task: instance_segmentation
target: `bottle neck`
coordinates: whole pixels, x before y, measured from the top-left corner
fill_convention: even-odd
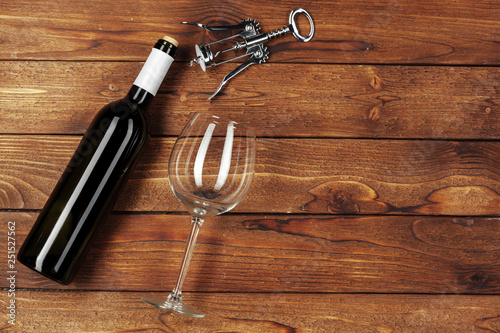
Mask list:
[[[174,58],[177,52],[177,47],[168,41],[160,39],[155,45],[143,66],[139,74],[134,82],[134,85],[148,92],[152,95],[155,96],[165,76],[174,60]]]
[[[177,51],[176,41],[168,37],[164,37],[164,39],[159,39],[153,48],[148,58],[142,68],[133,85],[127,95],[126,99],[133,110],[141,110],[142,113],[147,110],[158,90],[176,55]]]
[[[133,85],[129,91],[127,95],[127,99],[132,103],[139,107],[139,109],[146,111],[154,98],[154,96],[146,90],[138,86],[134,85]]]

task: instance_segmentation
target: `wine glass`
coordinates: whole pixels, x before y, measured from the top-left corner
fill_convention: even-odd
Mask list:
[[[230,210],[243,200],[249,189],[254,175],[256,148],[256,137],[253,129],[228,119],[201,113],[195,113],[179,135],[171,153],[168,168],[170,185],[175,195],[191,213],[191,229],[176,285],[168,298],[154,297],[141,297],[143,301],[169,311],[195,317],[204,317],[202,312],[182,302],[181,290],[195,246],[199,230],[207,216],[219,215]]]

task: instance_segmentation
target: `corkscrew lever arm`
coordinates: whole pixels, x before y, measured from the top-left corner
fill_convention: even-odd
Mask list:
[[[251,65],[263,63],[269,57],[269,53],[266,47],[261,44],[259,44],[252,47],[247,50],[247,55],[251,55],[251,57],[234,69],[229,73],[225,76],[218,88],[207,100],[208,101],[218,94],[224,85],[232,78],[238,74]]]
[[[197,26],[208,31],[219,31],[234,30],[238,30],[245,31],[246,26],[249,20],[244,20],[244,21],[240,23],[235,25],[215,26],[211,26],[202,24],[195,22],[181,22],[181,24],[184,24]]]
[[[259,63],[255,61],[255,57],[253,56],[226,75],[220,84],[218,88],[207,100],[208,101],[210,100],[217,95],[225,84],[232,78],[248,67],[253,64]]]

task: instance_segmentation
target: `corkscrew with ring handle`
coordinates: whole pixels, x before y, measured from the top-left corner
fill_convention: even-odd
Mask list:
[[[240,23],[235,25],[217,26],[210,26],[194,22],[181,22],[184,24],[194,25],[211,32],[216,31],[223,31],[234,30],[240,32],[232,36],[202,45],[195,45],[196,58],[191,61],[191,66],[195,63],[199,64],[203,71],[228,62],[246,57],[250,57],[249,58],[225,76],[218,88],[207,100],[210,100],[219,93],[224,85],[232,78],[251,65],[264,63],[269,57],[269,52],[264,43],[271,39],[291,32],[295,38],[302,42],[309,42],[312,38],[314,34],[314,23],[309,13],[300,7],[292,10],[289,16],[289,25],[268,33],[259,33],[259,24],[254,20],[250,19],[244,20]],[[297,27],[296,16],[303,13],[308,19],[310,26],[310,33],[306,36],[301,35]],[[242,41],[237,42],[231,47],[214,53],[211,48],[215,44],[239,37]],[[218,56],[229,51],[236,51],[246,49],[245,54],[239,55],[233,58],[219,62],[215,61]]]

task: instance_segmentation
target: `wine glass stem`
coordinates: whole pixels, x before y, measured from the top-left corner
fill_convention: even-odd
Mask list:
[[[199,231],[205,219],[197,216],[191,216],[191,228],[186,248],[182,262],[179,274],[176,285],[171,294],[170,299],[174,301],[180,301],[181,295],[181,291],[188,269],[196,242]]]

